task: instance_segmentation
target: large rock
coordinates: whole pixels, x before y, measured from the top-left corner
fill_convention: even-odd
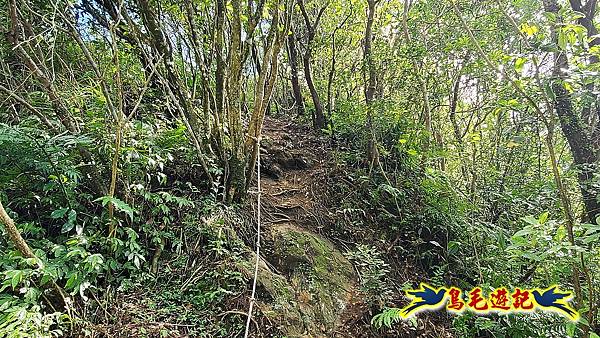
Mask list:
[[[329,337],[340,323],[340,317],[348,305],[355,279],[351,263],[328,240],[288,223],[276,226],[271,229],[271,238],[269,242],[272,253],[267,259],[280,273],[275,273],[264,264],[260,268],[258,281],[271,297],[271,302],[261,302],[261,308],[271,321],[278,323],[279,329],[289,337]]]

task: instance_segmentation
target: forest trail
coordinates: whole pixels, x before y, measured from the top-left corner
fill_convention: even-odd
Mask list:
[[[365,295],[361,290],[361,278],[355,266],[344,256],[358,244],[372,240],[365,223],[358,225],[361,229],[351,229],[360,236],[344,236],[347,230],[343,224],[342,199],[332,201],[332,189],[341,189],[336,183],[349,173],[343,167],[336,165],[333,152],[326,137],[317,135],[308,128],[294,122],[266,117],[261,150],[262,220],[261,251],[256,306],[253,314],[252,337],[271,337],[275,333],[281,333],[290,338],[411,337],[451,337],[442,320],[422,319],[417,327],[403,321],[395,324],[395,329],[384,332],[374,328],[370,322],[374,314]],[[168,279],[178,278],[182,283],[166,292],[156,285],[145,288],[127,289],[112,296],[110,313],[105,309],[105,319],[91,327],[98,337],[130,337],[135,336],[162,337],[164,332],[169,337],[197,337],[189,330],[197,324],[188,324],[191,316],[201,314],[186,296],[198,281],[203,271],[221,268],[207,264],[207,256],[193,249],[187,253],[186,266],[177,270],[171,257],[164,257],[160,270],[167,271]],[[225,230],[220,223],[203,219],[236,239],[240,234],[247,240],[239,260],[229,261],[228,271],[239,271],[248,278],[253,278],[256,219],[246,219],[246,228],[236,235],[233,226],[239,227],[238,218],[229,219],[232,231]],[[248,288],[231,299],[217,318],[221,320],[237,318],[244,319],[249,293]],[[399,285],[416,277],[417,271],[412,265],[402,263],[395,278]],[[190,235],[188,248],[202,247],[206,234],[197,238]],[[248,200],[246,216],[256,213],[256,195],[252,194]],[[196,290],[202,298],[207,292]],[[222,218],[223,214],[218,214],[214,221]],[[395,298],[398,305],[404,301]],[[175,298],[178,306],[171,302]]]
[[[287,282],[284,293],[281,287],[275,289],[271,284],[265,287],[274,301],[270,303],[259,300],[261,312],[269,317],[271,308],[278,328],[291,337],[345,337],[350,335],[343,332],[343,327],[349,322],[361,317],[364,312],[362,295],[358,291],[358,280],[352,265],[337,246],[319,232],[333,213],[320,203],[324,179],[330,169],[331,158],[326,139],[316,136],[307,128],[294,123],[268,117],[265,122],[261,152],[262,162],[263,222],[263,239],[266,243],[262,256],[268,263],[270,274],[264,278],[272,278],[276,275]],[[288,302],[283,318],[276,308]],[[291,290],[293,295],[283,295]]]
[[[243,338],[250,322],[252,338],[531,337],[580,336],[600,337],[600,40],[598,0],[493,1],[360,1],[332,0],[164,1],[158,0],[10,1],[5,5],[0,74],[0,337],[173,338]],[[481,287],[480,296],[489,302],[501,293],[553,285],[574,295],[571,305],[583,320],[574,323],[538,304],[536,313],[521,315],[519,304],[510,304],[515,316],[489,315],[469,305],[469,291]],[[409,319],[401,311],[419,302],[413,291],[423,284],[462,291],[465,312],[447,311],[448,292],[437,310],[422,307]],[[260,135],[260,145],[244,142]]]
[[[309,129],[291,122],[287,123],[281,120],[267,117],[264,126],[261,152],[262,160],[262,178],[263,202],[266,207],[265,221],[267,229],[300,224],[302,228],[310,228],[317,232],[323,221],[318,213],[324,211],[315,196],[316,190],[320,182],[319,178],[326,174],[326,163],[329,157],[329,151],[324,140],[317,137]]]
[[[365,295],[360,289],[360,277],[356,269],[344,255],[360,243],[373,236],[367,228],[351,230],[363,234],[362,240],[353,235],[344,239],[340,238],[347,230],[339,228],[343,221],[343,200],[332,200],[331,190],[340,188],[335,184],[348,175],[347,168],[337,165],[327,136],[315,134],[310,128],[292,121],[266,117],[261,148],[262,222],[263,230],[261,256],[267,263],[261,268],[263,280],[271,279],[264,288],[268,292],[258,295],[259,311],[279,330],[289,337],[394,337],[399,335],[405,337],[452,337],[443,316],[433,316],[421,320],[418,325],[403,321],[395,324],[395,330],[384,333],[373,328],[370,322],[373,315]],[[416,277],[420,273],[410,262],[404,261],[397,267],[395,284],[399,285]],[[396,288],[398,304],[406,304],[400,290]],[[275,287],[273,281],[282,283],[286,287]],[[286,295],[283,289],[293,294]]]

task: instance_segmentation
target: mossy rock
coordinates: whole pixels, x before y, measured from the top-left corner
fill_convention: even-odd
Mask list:
[[[331,242],[320,236],[302,229],[291,224],[283,224],[272,228],[272,243],[274,254],[270,261],[286,277],[295,293],[295,300],[302,316],[307,333],[311,336],[317,336],[332,332],[340,322],[340,316],[348,305],[349,296],[354,284],[354,273],[351,263],[334,246]]]
[[[259,296],[258,301],[262,313],[268,317],[273,322],[277,324],[280,330],[287,333],[291,337],[301,337],[306,331],[305,325],[300,310],[296,301],[295,292],[285,277],[273,272],[261,259],[258,274],[258,282],[263,291],[269,294],[270,300],[266,301]],[[252,262],[257,256],[253,253]]]
[[[351,264],[335,247],[331,242],[318,235],[302,229],[292,224],[286,223],[271,228],[270,236],[265,236],[267,252],[262,258],[268,259],[269,265],[264,259],[260,260],[258,275],[259,294],[257,301],[262,314],[268,317],[286,337],[329,337],[342,322],[341,317],[348,305],[355,283],[355,275]],[[249,250],[249,259],[237,265],[247,277],[252,278],[256,255]]]

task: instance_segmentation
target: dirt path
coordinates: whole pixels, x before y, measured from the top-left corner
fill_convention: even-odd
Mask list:
[[[390,330],[375,330],[369,321],[374,314],[370,312],[364,296],[359,290],[359,279],[353,266],[342,254],[353,248],[352,243],[344,244],[337,233],[331,232],[341,216],[335,206],[342,206],[342,201],[332,201],[328,199],[331,184],[344,178],[332,157],[333,152],[325,136],[317,136],[307,127],[279,119],[267,118],[264,129],[261,155],[263,159],[262,171],[263,207],[266,249],[263,255],[277,277],[284,277],[294,291],[293,302],[297,302],[297,307],[302,318],[305,331],[301,334],[289,331],[284,324],[279,328],[289,337],[431,337],[451,337],[445,326],[443,316],[424,318],[415,325],[408,322],[399,322]],[[413,265],[408,263],[397,268],[398,284],[415,278],[416,271]],[[348,240],[364,242],[376,237],[367,235],[368,227],[352,228],[353,234]],[[441,319],[437,323],[432,318]]]
[[[264,257],[274,272],[285,277],[293,290],[305,331],[301,336],[344,337],[342,326],[352,319],[362,314],[360,306],[362,302],[358,287],[357,277],[351,264],[343,255],[344,250],[338,248],[320,233],[331,212],[319,203],[319,195],[331,156],[325,140],[316,136],[308,129],[289,122],[268,118],[265,122],[261,155],[263,159],[262,176],[265,240],[268,244]],[[279,328],[290,336],[297,334],[297,330],[288,330],[284,325]]]
[[[263,173],[262,182],[266,205],[277,211],[266,214],[269,223],[275,224],[288,218],[296,223],[300,223],[307,227],[319,226],[322,222],[321,217],[317,217],[318,213],[322,210],[316,201],[314,187],[318,181],[318,176],[324,173],[324,164],[328,158],[328,154],[324,144],[313,135],[309,135],[310,130],[298,126],[292,123],[286,123],[280,120],[268,119],[265,123],[263,138]]]

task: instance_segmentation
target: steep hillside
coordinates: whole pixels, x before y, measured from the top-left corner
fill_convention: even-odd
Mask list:
[[[355,225],[345,228],[350,211],[341,209],[351,203],[360,210],[362,202],[358,200],[334,200],[347,177],[352,175],[352,169],[336,161],[330,138],[323,136],[318,136],[307,128],[285,119],[266,118],[262,146],[262,189],[263,193],[262,212],[265,244],[262,253],[265,264],[264,274],[259,279],[264,291],[259,296],[261,313],[272,320],[273,326],[289,337],[378,337],[403,332],[405,336],[416,336],[425,332],[435,332],[435,337],[444,336],[445,327],[429,322],[420,322],[418,327],[400,323],[395,332],[373,331],[370,321],[378,308],[371,304],[361,285],[363,261],[349,261],[347,256],[360,245],[374,245],[385,237],[377,235],[382,229],[364,229],[372,224]],[[396,265],[392,275],[406,277],[402,280],[381,279],[394,293],[393,297],[402,302],[402,291],[396,288],[406,283],[418,283],[415,267],[407,265]],[[281,280],[285,291],[273,287],[274,280]],[[252,201],[251,207],[254,211],[257,205]],[[399,305],[392,302],[387,306]],[[291,312],[291,319],[285,314]]]
[[[371,324],[371,318],[386,306],[400,306],[406,303],[401,289],[402,285],[416,285],[424,275],[408,260],[386,264],[390,270],[374,279],[368,273],[379,266],[367,266],[370,262],[352,255],[361,244],[378,248],[384,237],[381,229],[374,228],[368,223],[369,215],[363,215],[366,223],[358,225],[348,205],[355,205],[357,211],[361,206],[361,200],[334,200],[351,175],[352,169],[334,161],[334,152],[327,137],[317,136],[305,127],[284,119],[267,118],[261,148],[262,170],[262,241],[258,283],[257,306],[252,321],[252,336],[257,337],[384,337],[451,336],[443,320],[431,319],[399,323],[392,329],[375,329]],[[158,276],[144,281],[138,281],[110,296],[111,308],[91,304],[98,324],[88,328],[98,337],[122,337],[144,335],[151,337],[172,337],[214,335],[218,327],[232,337],[240,336],[245,320],[253,273],[256,226],[256,181],[245,208],[232,210],[216,210],[207,217],[193,221],[195,230],[186,236],[183,257],[174,252],[164,252],[158,262]],[[238,287],[224,286],[228,291],[222,295],[219,289],[203,289],[206,283],[217,283],[216,279],[234,284]],[[386,303],[372,301],[380,289],[368,289],[374,281],[387,292]],[[220,271],[211,277],[211,267]]]

